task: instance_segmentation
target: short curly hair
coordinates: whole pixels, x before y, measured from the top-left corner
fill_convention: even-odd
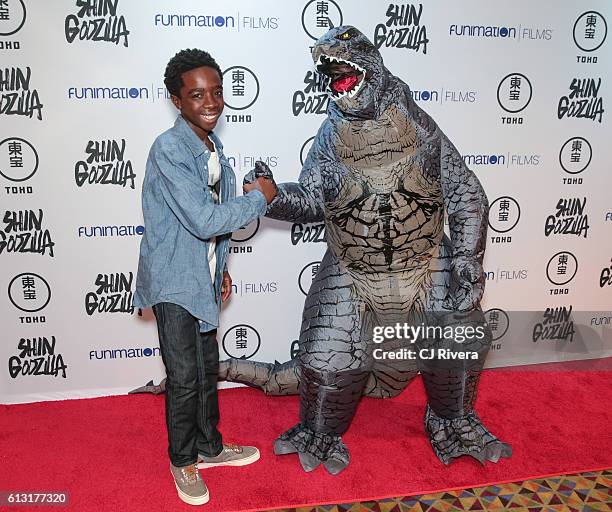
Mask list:
[[[223,75],[221,69],[214,59],[208,52],[197,49],[186,49],[178,52],[175,56],[171,58],[166,67],[164,78],[165,85],[170,94],[174,96],[180,97],[180,90],[184,84],[182,80],[182,74],[196,68],[204,66],[211,67],[217,71],[222,81]]]

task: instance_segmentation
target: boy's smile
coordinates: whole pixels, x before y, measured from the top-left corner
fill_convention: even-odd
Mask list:
[[[172,102],[180,111],[183,117],[201,140],[208,141],[208,135],[215,127],[224,107],[223,92],[221,78],[214,68],[206,66],[202,66],[186,72],[181,75],[183,85],[180,90],[180,97],[171,96]]]

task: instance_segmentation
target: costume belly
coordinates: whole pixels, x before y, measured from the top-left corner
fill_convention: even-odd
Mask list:
[[[325,207],[328,246],[352,278],[360,298],[368,303],[374,311],[383,311],[400,313],[410,308],[426,281],[430,261],[437,253],[439,243],[443,234],[443,201],[440,184],[435,180],[428,181],[423,175],[420,163],[424,158],[414,158],[414,151],[406,150],[404,156],[396,155],[385,164],[370,167],[342,164],[334,192],[328,191]]]

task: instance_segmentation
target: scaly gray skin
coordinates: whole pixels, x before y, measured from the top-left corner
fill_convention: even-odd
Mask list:
[[[473,409],[478,379],[492,339],[479,306],[484,287],[482,264],[486,238],[488,203],[478,179],[466,166],[456,149],[435,123],[411,98],[409,87],[385,68],[380,53],[364,35],[352,27],[345,26],[332,29],[315,44],[313,58],[320,71],[329,74],[332,82],[347,73],[347,65],[364,73],[353,93],[338,94],[332,90],[328,116],[317,133],[297,183],[277,184],[278,195],[268,208],[267,217],[293,222],[325,222],[328,247],[305,302],[297,359],[281,365],[231,359],[221,366],[221,378],[250,384],[272,394],[300,393],[300,423],[275,440],[276,454],[298,453],[304,470],[310,471],[322,463],[334,475],[349,463],[348,450],[340,438],[349,426],[362,395],[388,398],[399,394],[420,370],[429,396],[425,423],[434,451],[444,463],[468,453],[482,462],[510,455],[511,448],[497,439],[483,426]],[[421,338],[413,345],[402,339],[390,339],[379,345],[372,342],[373,326],[392,326],[399,323],[445,326],[462,325],[485,326],[486,337],[459,343],[449,339]],[[479,360],[382,360],[372,357],[375,347],[387,352],[416,346],[417,350],[446,347],[455,351],[478,352]],[[249,183],[259,176],[274,177],[262,162],[244,180]],[[443,233],[444,212],[448,215],[451,241]],[[340,65],[329,65],[334,57]]]

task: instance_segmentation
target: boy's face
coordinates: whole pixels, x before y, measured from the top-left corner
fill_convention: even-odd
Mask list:
[[[223,110],[224,106],[223,94],[221,78],[215,69],[207,66],[202,66],[181,74],[183,85],[180,91],[180,97],[171,96],[172,102],[181,113],[184,118],[199,137],[204,140],[208,137],[208,133],[214,129]]]

